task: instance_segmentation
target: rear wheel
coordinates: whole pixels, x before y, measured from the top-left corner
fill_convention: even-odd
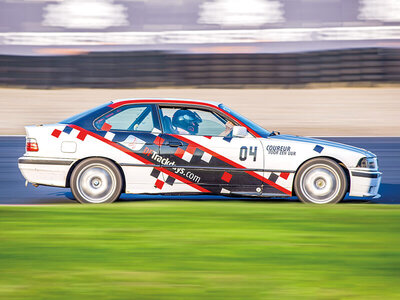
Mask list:
[[[326,158],[317,158],[307,162],[302,166],[301,166],[296,175],[294,186],[295,192],[299,199],[304,203],[327,204],[333,204],[342,200],[347,192],[348,182],[345,172],[341,166],[333,160]]]
[[[122,177],[118,168],[109,160],[101,158],[89,158],[79,163],[73,171],[71,175],[70,184],[71,190],[76,200],[82,203],[94,204],[107,203],[113,202],[119,198],[122,188]]]

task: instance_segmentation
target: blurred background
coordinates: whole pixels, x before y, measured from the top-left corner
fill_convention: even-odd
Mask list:
[[[171,86],[236,86],[296,85],[338,82],[354,83],[371,82],[375,83],[400,82],[400,3],[395,0],[177,0],[0,0],[0,22],[1,84],[41,87],[94,87],[119,88]]]
[[[398,0],[87,0],[0,0],[0,88],[0,99],[3,109],[0,118],[0,134],[24,134],[23,125],[58,121],[82,110],[115,98],[150,97],[169,97],[196,98],[223,101],[267,128],[305,135],[398,135],[400,127],[398,102],[400,77],[400,5]],[[376,124],[371,128],[371,117]]]

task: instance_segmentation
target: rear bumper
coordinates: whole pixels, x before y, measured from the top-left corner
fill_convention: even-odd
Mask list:
[[[61,187],[65,187],[69,170],[74,162],[74,160],[62,159],[45,158],[31,157],[24,156],[19,158],[18,162],[18,166],[22,174],[27,181],[35,184]]]
[[[350,187],[349,196],[360,197],[369,197],[376,198],[380,196],[378,193],[382,177],[382,173],[377,171],[361,170],[358,168],[350,170],[350,181],[351,179]]]

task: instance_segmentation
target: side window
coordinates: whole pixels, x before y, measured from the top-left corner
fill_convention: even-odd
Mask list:
[[[154,114],[152,105],[128,105],[116,109],[105,115],[96,120],[94,124],[98,130],[110,130],[133,131],[141,131],[150,132],[157,127],[154,122]]]
[[[231,130],[229,125],[232,123],[221,116],[211,111],[199,109],[176,107],[160,107],[161,116],[164,132],[171,134],[185,134],[207,136],[228,136]]]

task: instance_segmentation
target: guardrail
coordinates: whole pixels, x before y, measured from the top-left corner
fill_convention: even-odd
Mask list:
[[[162,52],[95,52],[82,55],[64,56],[20,56],[0,55],[0,86],[20,86],[40,88],[65,87],[120,88],[171,86],[231,87],[281,85],[302,85],[314,83],[400,83],[400,49],[391,49],[372,48],[368,49],[352,49],[280,54],[181,54]]]

